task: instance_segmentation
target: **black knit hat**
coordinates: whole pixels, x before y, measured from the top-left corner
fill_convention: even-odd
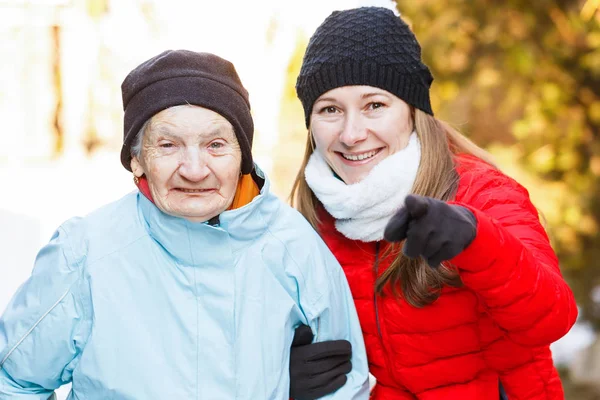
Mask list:
[[[409,104],[433,116],[430,103],[429,90],[433,78],[428,68],[421,60],[421,48],[415,36],[406,23],[389,9],[378,7],[363,7],[342,11],[334,11],[317,29],[310,39],[296,85],[297,94],[303,105],[308,128],[313,104],[323,93],[338,87],[353,85],[364,85],[378,87],[395,95]]]
[[[247,91],[243,86],[232,63],[215,55],[208,53],[200,53],[184,50],[168,50],[142,63],[130,72],[121,85],[124,111],[124,140],[121,152],[121,162],[126,169],[131,171],[131,147],[136,136],[146,121],[159,112],[173,106],[189,104],[203,107],[216,112],[228,120],[232,125],[241,148],[242,158],[241,172],[246,175],[252,171],[253,165],[251,150],[254,128]]]

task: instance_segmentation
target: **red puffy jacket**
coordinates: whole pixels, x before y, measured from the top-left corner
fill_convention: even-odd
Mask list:
[[[365,338],[370,370],[378,381],[371,398],[378,400],[472,400],[498,399],[498,381],[502,383],[510,400],[556,400],[564,398],[561,383],[552,361],[549,345],[567,333],[576,320],[577,310],[573,295],[560,273],[557,259],[526,190],[516,182],[487,164],[472,156],[458,156],[455,161],[460,180],[454,203],[469,208],[477,218],[477,237],[464,251],[450,262],[458,268],[464,286],[460,288],[444,288],[438,300],[422,308],[413,307],[405,301],[391,296],[376,296],[374,290],[375,277],[390,265],[392,257],[380,259],[386,243],[352,241],[335,230],[333,218],[326,213],[322,214],[320,232],[329,247],[343,267],[353,295]]]

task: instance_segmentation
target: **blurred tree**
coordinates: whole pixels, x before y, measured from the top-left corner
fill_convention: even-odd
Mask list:
[[[87,14],[94,20],[98,20],[107,13],[109,12],[109,0],[87,0],[85,4],[87,10]]]
[[[58,25],[54,25],[50,27],[50,31],[52,40],[52,54],[51,58],[52,70],[52,85],[55,97],[55,102],[52,121],[52,129],[54,138],[53,155],[57,156],[63,152],[64,146],[63,111],[63,88],[61,68],[61,27]]]
[[[91,154],[97,149],[104,145],[103,141],[98,132],[98,110],[100,107],[97,100],[97,96],[95,93],[100,85],[91,84],[87,91],[87,99],[88,103],[85,128],[82,140],[82,144],[86,154]],[[107,17],[110,11],[110,7],[109,0],[85,0],[85,6],[87,15],[90,23],[96,35],[100,36],[99,30],[103,20],[103,18]],[[105,61],[102,57],[98,57],[97,69],[100,74],[105,68]],[[104,47],[101,43],[97,43],[95,47],[99,55],[103,53]]]
[[[417,2],[397,1],[397,6],[402,15],[411,25],[423,47],[423,56],[436,78],[432,88],[432,102],[438,116],[457,125],[479,144],[487,147],[495,153],[501,168],[527,186],[534,201],[547,219],[547,227],[559,256],[564,273],[574,290],[583,312],[582,316],[600,328],[600,149],[600,1],[539,0],[534,2],[513,0],[505,1],[474,0],[468,2],[452,0],[422,0]]]
[[[299,74],[303,56],[309,40],[299,32],[295,48],[292,54],[286,71],[279,115],[279,131],[277,147],[278,151],[273,156],[273,168],[272,177],[276,191],[286,195],[290,193],[293,182],[304,154],[303,150],[305,146],[307,135],[307,130],[305,126],[303,108],[296,95],[295,87],[296,79]]]

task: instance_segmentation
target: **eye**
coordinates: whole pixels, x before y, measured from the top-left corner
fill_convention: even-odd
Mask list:
[[[369,103],[368,108],[373,109],[377,109],[381,108],[385,106],[386,105],[380,102],[371,102],[373,103]]]
[[[326,106],[321,109],[320,113],[331,114],[333,114],[337,112],[337,111],[336,107],[332,106]]]
[[[224,147],[224,143],[220,142],[216,141],[218,142],[213,142],[209,144],[209,147],[212,149],[222,149],[220,148]]]
[[[174,147],[174,144],[169,142],[164,142],[159,144],[159,147],[166,149]]]

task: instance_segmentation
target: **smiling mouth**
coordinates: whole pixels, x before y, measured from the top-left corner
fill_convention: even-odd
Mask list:
[[[374,157],[375,156],[383,149],[382,148],[358,154],[353,154],[343,153],[339,152],[340,156],[349,161],[360,161],[367,160]]]

